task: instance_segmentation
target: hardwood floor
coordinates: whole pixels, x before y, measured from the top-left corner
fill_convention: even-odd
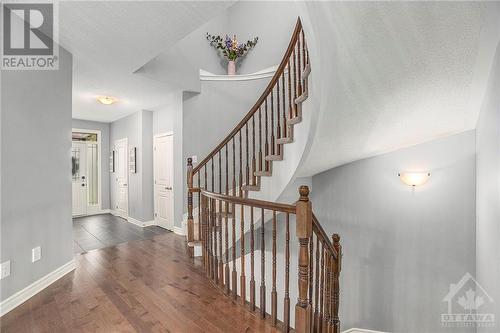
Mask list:
[[[205,332],[276,332],[269,323],[258,318],[239,304],[234,303],[213,286],[202,271],[199,262],[188,258],[185,246],[185,238],[171,233],[153,236],[149,239],[136,240],[110,247],[91,251],[75,257],[77,268],[17,308],[1,318],[0,329],[1,333],[16,332]]]
[[[74,218],[73,223],[74,253],[81,253],[97,249],[115,245],[132,240],[147,239],[159,234],[165,233],[170,231],[157,226],[140,227],[133,224],[122,218],[108,214],[97,215]]]

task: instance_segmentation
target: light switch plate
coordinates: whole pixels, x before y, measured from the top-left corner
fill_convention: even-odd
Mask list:
[[[41,247],[39,246],[32,249],[32,262],[35,262],[41,259]]]
[[[192,163],[197,163],[197,155],[193,155],[192,158]]]
[[[0,279],[2,279],[9,276],[10,274],[10,260],[8,261],[4,261],[6,262],[1,263],[0,268],[1,272],[0,277]]]

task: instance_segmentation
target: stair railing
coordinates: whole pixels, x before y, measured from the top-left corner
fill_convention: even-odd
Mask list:
[[[293,133],[293,124],[301,119],[300,99],[303,95],[305,82],[303,78],[304,74],[310,71],[308,51],[300,19],[298,19],[288,47],[275,73],[264,91],[252,108],[228,135],[197,165],[193,166],[192,159],[188,157],[187,170],[187,180],[188,190],[194,187],[221,194],[245,197],[248,190],[257,187],[261,176],[269,176],[271,172],[272,161],[282,159],[283,153],[283,144],[288,143]],[[195,206],[194,199],[197,199],[198,216],[201,212],[201,195],[197,192],[197,198],[192,198],[195,192],[188,191],[187,241],[192,244],[195,240],[193,212]],[[201,224],[198,222],[198,240],[201,240]],[[193,257],[193,248],[189,247],[189,252]]]
[[[294,326],[295,332],[301,333],[310,332],[340,333],[339,308],[339,280],[342,253],[339,234],[334,234],[331,242],[313,214],[307,186],[300,186],[299,191],[300,197],[296,203],[291,205],[244,198],[236,196],[215,193],[201,189],[196,189],[201,197],[201,221],[203,237],[207,241],[203,243],[203,264],[207,275],[215,285],[230,297],[246,306],[251,311],[257,312],[262,319],[269,320],[272,325],[287,333],[291,330],[290,319],[290,265],[298,268],[297,283],[298,287]],[[284,265],[279,266],[284,270],[278,274],[277,257],[278,239],[284,242]],[[266,225],[267,220],[271,225],[271,251],[266,243]],[[271,286],[266,286],[266,265],[271,262]],[[291,225],[295,222],[296,242],[290,239]],[[296,250],[298,263],[290,263],[291,250]],[[283,298],[283,309],[278,309],[278,292]],[[283,290],[277,290],[278,279],[282,280],[284,286]],[[247,272],[249,267],[249,296],[247,299]],[[259,301],[256,300],[257,283],[259,283]],[[220,205],[230,209],[223,211],[219,210]],[[237,233],[244,236],[236,242]],[[270,287],[270,305],[267,301]],[[272,258],[265,258],[270,251]],[[278,229],[283,230],[279,238]],[[250,227],[247,233],[245,223]],[[249,246],[245,244],[249,237]],[[249,259],[249,266],[244,262]],[[283,320],[277,320],[279,315]],[[237,216],[238,211],[242,212]]]

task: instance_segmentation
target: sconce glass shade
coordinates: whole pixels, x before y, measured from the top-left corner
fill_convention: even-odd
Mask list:
[[[407,184],[407,185],[415,187],[416,186],[422,185],[427,182],[430,176],[430,172],[400,172],[398,175],[403,183]]]

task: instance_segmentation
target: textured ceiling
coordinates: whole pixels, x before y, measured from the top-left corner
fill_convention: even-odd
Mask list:
[[[315,55],[311,60],[314,74],[316,69],[314,93],[320,100],[318,127],[304,170],[304,174],[313,174],[349,162],[452,134],[475,128],[477,118],[493,55],[500,31],[498,25],[500,21],[499,3],[457,2],[353,2],[333,3],[313,2],[306,5],[315,39],[311,40]]]
[[[62,1],[59,8],[60,43],[73,54],[74,60],[73,95],[73,118],[110,122],[142,109],[152,109],[166,102],[169,89],[169,85],[151,80],[132,73],[146,62],[231,5],[234,2],[226,1],[213,2],[201,1]],[[106,106],[98,104],[95,100],[95,95],[113,95],[120,100],[117,104]]]

